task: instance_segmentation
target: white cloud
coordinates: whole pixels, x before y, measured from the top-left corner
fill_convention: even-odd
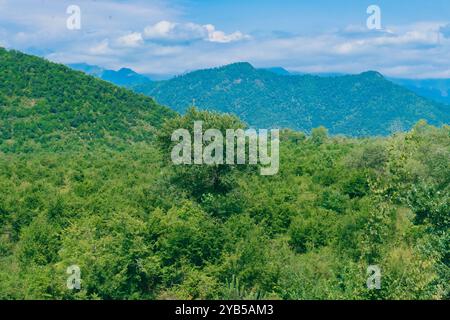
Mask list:
[[[174,31],[176,27],[176,24],[172,22],[166,21],[165,20],[157,23],[155,25],[146,27],[144,31],[144,36],[148,39],[162,39],[166,38],[170,36],[174,37]]]
[[[389,76],[406,77],[435,77],[450,76],[450,21],[428,21],[407,25],[387,26],[383,31],[368,30],[363,23],[333,30],[318,30],[313,33],[301,34],[265,29],[250,35],[236,30],[225,30],[213,24],[200,24],[192,22],[179,22],[188,16],[171,1],[157,0],[110,1],[104,0],[76,0],[82,11],[82,29],[75,32],[66,29],[66,7],[73,2],[69,0],[52,1],[42,0],[45,5],[37,6],[34,0],[0,0],[0,45],[45,56],[50,59],[63,63],[84,62],[116,69],[125,65],[144,73],[175,74],[190,70],[221,65],[238,61],[248,61],[259,67],[280,66],[293,70],[309,72],[337,72],[356,73],[370,69],[379,71]]]
[[[235,41],[246,40],[250,39],[250,36],[244,34],[239,31],[237,31],[233,33],[227,35],[222,31],[216,31],[214,25],[209,24],[204,26],[203,27],[207,30],[208,34],[208,40],[212,42],[225,43],[233,42]]]
[[[228,43],[247,39],[251,38],[249,36],[244,34],[239,31],[229,34],[219,30],[216,30],[215,26],[211,24],[201,25],[190,22],[188,23],[177,23],[164,20],[145,28],[143,34],[143,38],[150,41],[181,42],[188,42],[201,40],[220,43]]]
[[[186,69],[190,70],[221,65],[238,61],[248,61],[259,67],[282,66],[296,71],[311,72],[324,72],[357,73],[369,70],[377,70],[389,76],[404,77],[440,77],[448,73],[450,62],[447,58],[450,54],[450,39],[438,39],[438,31],[442,23],[436,22],[390,27],[389,29],[375,32],[365,32],[354,28],[351,35],[343,31],[326,32],[304,36],[296,35],[288,37],[280,37],[264,38],[252,37],[249,41],[237,42],[225,47],[217,46],[212,42],[187,46],[181,51],[166,57],[162,56],[158,58],[158,64],[168,73],[178,73]],[[146,63],[146,67],[153,69],[157,68]]]
[[[105,39],[101,41],[101,42],[94,46],[89,49],[89,53],[93,55],[105,55],[110,54],[114,51],[110,48],[109,44],[109,40],[107,39]]]
[[[118,38],[117,40],[117,44],[118,46],[127,47],[137,47],[143,44],[143,41],[142,34],[137,32],[134,32]]]
[[[199,40],[205,38],[206,34],[206,29],[202,26],[192,23],[177,23],[163,20],[159,22],[154,25],[148,26],[144,29],[143,36],[144,40],[156,41],[181,42]]]
[[[264,37],[242,35],[237,33],[223,34],[213,26],[171,22],[166,19],[152,25],[142,32],[134,32],[115,36],[113,41],[90,41],[83,45],[76,43],[64,53],[50,56],[65,62],[71,59],[117,69],[125,65],[141,73],[178,74],[186,71],[217,66],[240,61],[247,61],[258,67],[281,66],[295,71],[314,72],[358,73],[368,70],[376,70],[388,76],[419,78],[448,76],[450,68],[450,39],[441,37],[440,41],[437,36],[441,27],[447,24],[439,22],[397,26],[392,26],[386,31],[366,32],[362,29],[350,28],[308,35],[291,35]],[[247,41],[236,41],[243,38]]]

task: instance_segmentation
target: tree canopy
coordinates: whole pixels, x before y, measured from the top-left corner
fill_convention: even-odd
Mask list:
[[[280,172],[273,176],[261,176],[254,166],[174,166],[170,160],[171,144],[170,135],[176,127],[190,128],[193,120],[203,120],[206,128],[240,128],[245,126],[237,117],[193,109],[180,117],[152,100],[60,66],[15,52],[0,51],[0,287],[0,299],[405,299],[450,299],[450,245],[450,126],[438,128],[421,121],[410,131],[382,138],[348,138],[330,135],[325,128],[316,128],[311,135],[284,129],[280,137]],[[368,266],[379,266],[382,276],[380,290],[369,290],[366,285]],[[81,288],[67,288],[67,268],[75,265],[81,270]]]

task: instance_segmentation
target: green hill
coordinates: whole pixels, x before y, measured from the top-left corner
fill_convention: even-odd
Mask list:
[[[430,124],[439,125],[450,122],[450,107],[433,102],[421,97],[410,91],[387,80],[378,72],[366,72],[361,74],[336,77],[322,77],[309,75],[283,76],[270,71],[256,69],[248,63],[237,63],[223,67],[197,71],[168,80],[134,87],[136,91],[155,97],[158,101],[183,113],[195,98],[197,106],[202,109],[233,113],[237,115],[251,126],[262,128],[283,127],[310,132],[312,128],[323,125],[328,128],[332,134],[343,134],[353,136],[386,135],[395,131],[410,129],[419,119],[426,119]]]
[[[232,116],[192,109],[180,118],[150,99],[65,67],[13,51],[0,51],[0,299],[93,299],[143,300],[220,299],[353,300],[358,299],[385,300],[449,299],[450,189],[450,126],[436,128],[420,121],[410,132],[387,137],[354,139],[327,135],[324,128],[313,129],[311,136],[289,130],[280,132],[280,172],[273,176],[261,176],[254,166],[175,166],[171,161],[172,142],[170,136],[176,128],[189,128],[194,121],[202,119],[204,129],[219,128],[224,135],[226,128],[242,127],[242,122]],[[377,291],[367,287],[368,267],[375,265],[382,270],[382,287]],[[72,266],[79,266],[81,285],[78,289],[70,286]],[[370,81],[378,81],[377,74],[366,74]]]
[[[0,151],[28,151],[48,147],[58,149],[93,141],[101,141],[112,145],[147,140],[152,138],[154,131],[166,118],[172,116],[174,112],[155,103],[153,99],[132,92],[80,72],[74,71],[65,66],[49,62],[43,59],[17,52],[0,49]]]

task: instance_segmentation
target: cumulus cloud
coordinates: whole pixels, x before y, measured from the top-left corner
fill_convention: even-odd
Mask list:
[[[401,25],[391,25],[382,30],[368,30],[362,21],[361,25],[339,26],[337,21],[334,29],[318,30],[297,34],[292,31],[266,29],[253,32],[247,30],[225,29],[214,21],[209,24],[181,21],[193,19],[169,6],[169,1],[157,1],[135,0],[131,1],[77,0],[82,10],[82,29],[75,32],[66,29],[66,6],[73,3],[69,0],[45,1],[46,6],[36,6],[33,0],[22,0],[8,1],[0,0],[0,45],[44,56],[54,61],[66,63],[84,62],[114,69],[127,66],[144,73],[178,74],[186,71],[222,65],[238,61],[247,61],[258,67],[281,66],[294,71],[356,73],[372,69],[390,76],[405,77],[450,77],[450,21],[435,21]]]
[[[141,33],[137,32],[134,32],[129,34],[122,36],[117,39],[117,44],[118,46],[127,47],[137,47],[143,44],[143,38]]]
[[[398,33],[392,31],[388,32],[370,32],[366,36],[364,32],[355,37],[355,33],[351,33],[352,37],[347,37],[345,32],[341,34],[337,34],[333,41],[335,44],[333,47],[338,54],[356,54],[369,51],[370,50],[380,50],[385,47],[389,48],[392,50],[417,49],[423,49],[435,47],[440,45],[437,27],[423,26],[416,26],[404,32]]]
[[[239,31],[229,34],[219,30],[216,30],[215,26],[211,24],[201,25],[192,22],[184,23],[179,23],[167,21],[164,20],[145,28],[143,34],[143,38],[150,41],[175,42],[188,42],[201,40],[222,43],[228,43],[247,39],[251,38],[249,36],[244,34]]]
[[[203,27],[207,29],[208,36],[208,40],[212,42],[225,43],[226,43],[243,40],[250,39],[250,36],[244,34],[239,31],[230,34],[226,34],[222,31],[215,30],[215,26],[213,25],[209,24],[204,26]]]
[[[89,53],[91,53],[93,55],[104,55],[111,54],[112,52],[112,50],[109,45],[109,40],[105,39],[96,45],[90,48],[89,49]]]
[[[147,40],[154,41],[180,42],[200,40],[205,38],[207,34],[206,30],[202,26],[192,23],[177,23],[163,20],[153,25],[145,27],[143,34],[143,38]]]
[[[271,33],[260,36],[256,34],[249,36],[234,33],[226,34],[216,30],[213,26],[173,22],[163,20],[146,28],[141,32],[133,32],[119,36],[112,41],[97,41],[90,45],[90,50],[78,48],[80,55],[88,53],[91,60],[83,60],[93,63],[100,57],[104,58],[103,66],[116,68],[126,65],[141,73],[177,74],[192,70],[217,66],[240,61],[248,61],[258,67],[281,66],[294,71],[315,72],[358,73],[368,70],[376,70],[388,76],[403,77],[450,77],[450,63],[447,58],[450,53],[450,39],[439,39],[438,35],[443,23],[422,23],[409,25],[393,26],[389,29],[374,32],[355,27],[351,27],[308,35]],[[237,41],[244,39],[248,41]]]

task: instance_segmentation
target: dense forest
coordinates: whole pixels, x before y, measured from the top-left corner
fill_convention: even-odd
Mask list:
[[[16,52],[1,50],[0,56],[0,299],[450,299],[450,129],[448,125],[438,128],[420,120],[410,131],[379,138],[349,138],[330,135],[323,126],[306,133],[283,129],[280,139],[280,172],[273,176],[261,176],[257,167],[249,165],[175,166],[170,162],[171,134],[175,128],[190,128],[195,119],[204,121],[204,128],[242,128],[247,125],[235,116],[190,108],[182,117],[147,98],[62,66]],[[367,267],[378,265],[382,274],[380,290],[369,290],[366,285]],[[68,290],[66,268],[77,264],[81,271],[81,290]]]
[[[427,120],[430,124],[439,126],[450,123],[450,106],[442,104],[423,98],[401,86],[390,82],[378,72],[370,71],[355,75],[332,76],[324,77],[309,75],[297,75],[287,76],[255,68],[250,63],[236,63],[222,67],[196,71],[167,80],[132,86],[133,90],[156,98],[160,102],[183,114],[194,99],[201,109],[235,114],[252,127],[259,128],[288,128],[310,133],[313,128],[324,126],[334,135],[341,134],[354,137],[385,136],[400,131],[408,131],[421,119]]]
[[[153,137],[156,130],[166,118],[174,116],[175,112],[159,105],[152,99],[142,95],[135,94],[127,90],[72,70],[65,66],[51,63],[40,58],[31,56],[15,51],[7,51],[0,48],[0,151],[9,152],[67,149],[68,146],[91,145],[100,141],[114,147],[132,142],[147,141]]]

